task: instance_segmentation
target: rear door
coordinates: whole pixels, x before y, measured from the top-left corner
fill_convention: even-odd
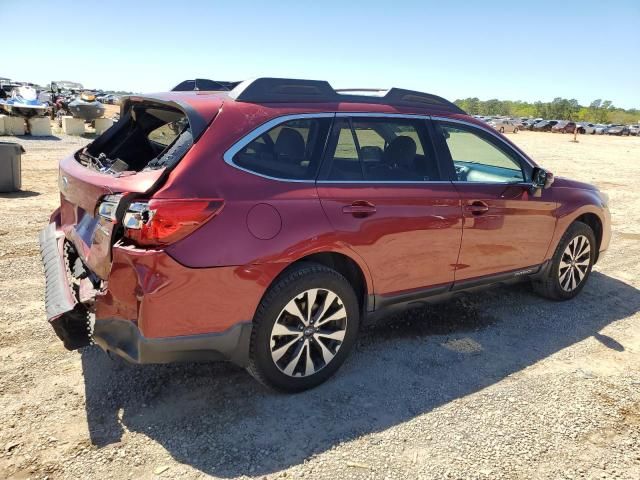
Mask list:
[[[479,127],[462,122],[439,120],[434,123],[435,137],[439,150],[452,167],[451,172],[455,186],[461,198],[464,219],[463,236],[455,279],[457,283],[465,280],[534,267],[542,263],[554,232],[556,221],[554,214],[557,205],[551,198],[550,190],[538,191],[539,196],[532,194],[530,186],[532,167],[519,153],[499,137]]]
[[[435,290],[449,288],[454,278],[454,267],[458,255],[461,238],[461,212],[459,197],[448,178],[444,179],[428,135],[426,119],[389,116],[376,117],[338,114],[334,123],[317,186],[323,209],[341,238],[364,259],[372,273],[375,291],[380,297],[375,302],[392,301],[392,297],[413,290],[431,288]]]

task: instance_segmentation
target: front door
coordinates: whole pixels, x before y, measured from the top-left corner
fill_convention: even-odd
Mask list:
[[[527,270],[542,263],[553,235],[556,222],[554,214],[556,203],[550,199],[550,190],[543,190],[534,195],[530,189],[531,167],[518,152],[502,140],[478,127],[462,123],[439,121],[435,123],[436,142],[440,142],[441,150],[453,165],[454,185],[461,198],[464,219],[462,244],[455,274],[456,283],[464,280],[517,270]]]
[[[339,236],[364,259],[372,273],[375,293],[390,300],[396,295],[426,288],[448,289],[454,280],[454,271],[460,245],[462,229],[462,217],[458,194],[449,179],[444,180],[432,146],[426,135],[427,120],[392,117],[345,117],[338,114],[330,139],[317,186],[323,209]]]

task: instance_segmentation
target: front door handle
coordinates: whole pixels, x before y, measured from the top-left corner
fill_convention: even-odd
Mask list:
[[[465,210],[475,216],[484,214],[489,210],[489,206],[485,202],[481,201],[473,201],[465,206]]]
[[[350,205],[344,206],[341,211],[345,214],[350,214],[357,218],[361,218],[366,217],[372,215],[376,213],[376,209],[375,205],[369,202],[365,201],[355,201]]]

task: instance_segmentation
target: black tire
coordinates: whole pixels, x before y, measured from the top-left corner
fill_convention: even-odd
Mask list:
[[[250,341],[249,362],[247,369],[252,376],[264,385],[283,392],[298,392],[315,387],[324,382],[338,370],[354,346],[358,334],[360,315],[359,305],[355,292],[345,277],[338,272],[323,265],[309,262],[303,263],[287,272],[272,285],[263,298],[256,312]],[[288,303],[302,293],[314,288],[327,289],[337,294],[346,310],[346,329],[343,340],[332,359],[317,371],[307,376],[289,376],[282,371],[272,356],[271,347],[271,336],[274,325]]]
[[[518,128],[516,128],[518,127],[514,128],[513,132],[514,134],[518,133]]]
[[[595,235],[591,227],[579,221],[577,221],[571,224],[559,242],[550,264],[546,272],[543,277],[536,279],[533,283],[534,290],[540,295],[550,299],[562,301],[571,299],[578,295],[586,283],[590,275],[593,265],[597,250],[597,245]],[[576,287],[569,291],[562,288],[560,278],[560,264],[565,255],[565,251],[571,242],[581,236],[585,236],[589,243],[590,253],[589,262],[584,276],[579,282]]]
[[[504,134],[505,130],[504,131],[504,127],[500,127],[499,132],[503,134]]]

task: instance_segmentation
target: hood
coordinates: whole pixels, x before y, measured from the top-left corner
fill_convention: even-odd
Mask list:
[[[554,177],[553,188],[573,188],[587,190],[598,191],[597,187],[591,184],[570,179],[563,177]]]

